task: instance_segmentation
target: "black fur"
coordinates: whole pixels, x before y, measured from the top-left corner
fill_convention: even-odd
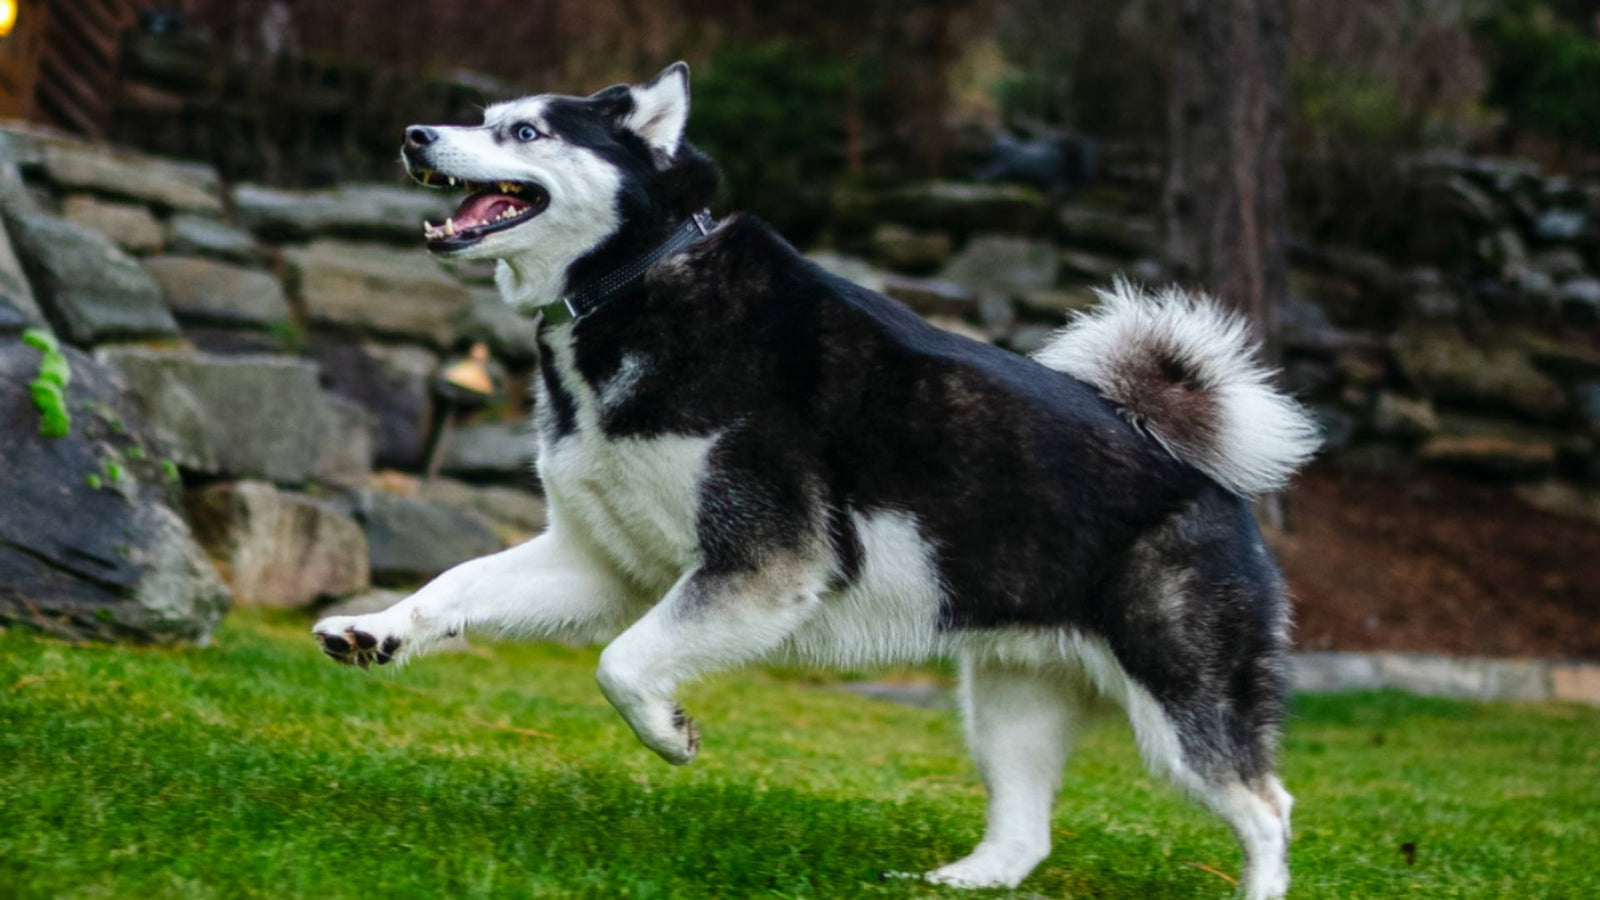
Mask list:
[[[628,356],[641,358],[649,373],[627,397],[604,410],[601,427],[612,438],[720,434],[703,487],[697,533],[706,573],[739,574],[819,537],[832,549],[835,587],[849,585],[861,571],[863,549],[849,514],[889,510],[910,514],[934,548],[945,589],[942,628],[1065,627],[1103,636],[1124,668],[1166,708],[1197,771],[1253,779],[1269,771],[1285,692],[1286,593],[1245,502],[1167,452],[1088,385],[1020,356],[935,328],[898,303],[821,271],[756,219],[736,215],[698,246],[657,266],[635,292],[608,302],[571,325],[577,373],[592,387],[604,383]],[[546,117],[562,138],[593,149],[625,173],[620,232],[574,268],[570,284],[643,253],[711,198],[716,182],[710,162],[686,143],[671,166],[661,170],[643,143],[613,125],[628,110],[625,96],[604,92],[588,99],[552,102]],[[545,355],[540,427],[555,440],[572,431],[574,402]]]

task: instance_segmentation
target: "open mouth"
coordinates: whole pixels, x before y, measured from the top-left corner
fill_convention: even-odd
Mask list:
[[[478,242],[490,234],[511,228],[536,217],[549,206],[549,193],[536,183],[516,181],[473,182],[427,170],[415,170],[412,177],[426,186],[463,189],[469,193],[455,212],[441,223],[423,222],[423,230],[428,249],[438,251],[460,250]]]

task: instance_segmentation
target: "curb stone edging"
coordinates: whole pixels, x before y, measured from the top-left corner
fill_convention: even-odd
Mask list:
[[[1419,695],[1481,700],[1575,702],[1600,707],[1600,664],[1556,660],[1459,657],[1415,653],[1303,652],[1292,655],[1292,689],[1311,693],[1392,688]]]
[[[1365,690],[1397,689],[1411,694],[1483,701],[1568,702],[1600,707],[1600,663],[1552,660],[1461,657],[1414,653],[1302,652],[1291,654],[1292,688],[1295,692],[1318,693]],[[906,705],[935,708],[955,706],[953,689],[935,683],[851,682],[842,687],[859,695]]]

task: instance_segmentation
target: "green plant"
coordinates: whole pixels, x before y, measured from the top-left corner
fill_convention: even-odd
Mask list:
[[[164,476],[169,482],[176,483],[181,482],[181,475],[177,464],[171,458],[164,458],[160,460],[160,467]]]
[[[1513,123],[1548,136],[1600,148],[1600,42],[1558,19],[1547,4],[1519,0],[1506,4],[1481,20],[1476,31],[1489,47],[1494,60],[1487,96],[1488,103],[1504,110]]]
[[[70,366],[53,335],[41,329],[34,328],[24,331],[23,341],[42,353],[37,376],[29,385],[33,401],[41,416],[40,434],[50,438],[65,437],[70,431],[71,418],[68,410],[65,391],[71,381]]]
[[[102,488],[104,483],[99,474],[95,473],[89,473],[86,477],[86,482],[89,488],[97,491]]]

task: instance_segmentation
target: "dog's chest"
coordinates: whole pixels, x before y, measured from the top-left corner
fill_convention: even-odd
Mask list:
[[[562,527],[580,529],[599,553],[643,588],[662,594],[699,559],[696,526],[699,491],[715,437],[667,435],[645,438],[612,438],[599,426],[604,407],[624,401],[648,373],[648,363],[640,358],[626,358],[617,372],[600,385],[591,385],[580,378],[572,364],[572,349],[565,340],[548,341],[546,350],[553,353],[560,388],[566,391],[574,407],[573,429],[559,435],[541,427],[539,469],[555,521]],[[542,408],[549,406],[548,387],[541,387],[538,398]]]

